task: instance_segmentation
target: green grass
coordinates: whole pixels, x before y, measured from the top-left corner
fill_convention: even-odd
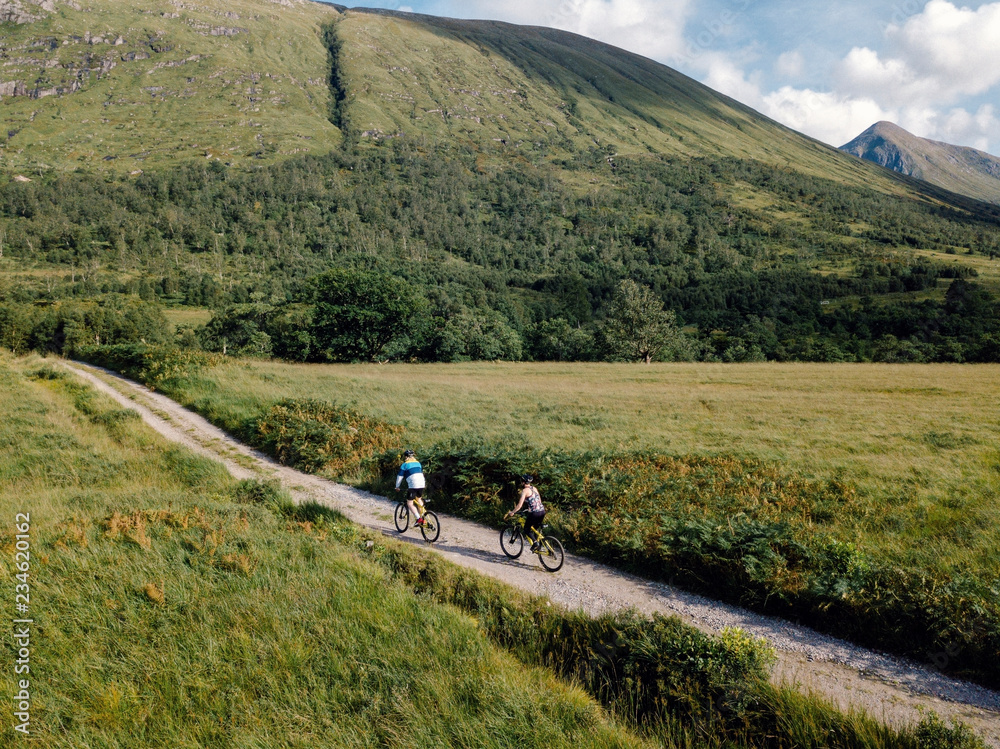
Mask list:
[[[273,402],[288,397],[327,399],[406,428],[404,441],[418,449],[453,438],[515,439],[539,448],[617,451],[647,449],[674,455],[723,456],[772,462],[788,474],[811,480],[839,479],[856,486],[862,500],[849,514],[834,518],[834,527],[890,556],[950,569],[974,568],[987,580],[1000,576],[1000,515],[991,499],[1000,489],[1000,428],[995,417],[1000,367],[991,365],[664,364],[660,365],[573,364],[307,365],[260,362],[229,362],[189,381],[177,395],[223,425],[233,429]]]
[[[748,639],[731,632],[716,643],[673,620],[645,623],[631,615],[593,619],[567,612],[428,554],[353,525],[332,511],[314,506],[296,509],[272,484],[233,481],[218,464],[165,444],[131,414],[37,358],[0,358],[0,505],[4,514],[31,513],[31,733],[34,746],[503,747],[527,745],[602,747],[917,747],[918,730],[934,730],[946,746],[976,748],[972,735],[925,720],[918,729],[896,732],[859,713],[842,715],[821,701],[756,682],[756,651]],[[636,715],[638,676],[651,666],[671,688],[667,701],[674,708]],[[634,681],[601,677],[608,654],[594,656],[593,647],[613,640],[616,654],[626,656],[634,637],[638,645],[628,662]],[[625,684],[623,697],[606,696],[627,719],[614,718],[579,688],[557,678],[554,671],[587,682],[600,694]],[[1,529],[3,558],[12,558],[14,529]],[[697,689],[701,682],[725,687],[715,702]],[[2,576],[0,595],[13,599],[12,575]],[[11,701],[13,682],[4,679],[0,692]],[[660,641],[671,651],[649,650]]]
[[[32,736],[35,746],[141,747],[264,746],[513,746],[540,742],[554,746],[639,747],[647,744],[612,721],[589,697],[540,668],[525,667],[484,638],[473,619],[454,608],[419,598],[353,549],[329,541],[311,525],[289,522],[260,505],[235,502],[235,483],[220,465],[166,444],[103,398],[48,371],[41,379],[31,378],[40,361],[0,359],[0,506],[10,522],[0,533],[6,569],[13,555],[15,512],[31,513],[31,614],[36,623],[31,643]],[[6,573],[0,586],[4,600],[13,601],[13,576]],[[1,692],[10,705],[14,681],[4,678]]]
[[[331,6],[320,3],[281,5],[242,0],[222,4],[209,1],[178,9],[155,3],[96,0],[80,11],[65,5],[34,23],[4,27],[3,46],[12,52],[3,80],[23,81],[29,88],[69,87],[81,68],[91,68],[76,91],[35,99],[25,96],[7,97],[0,117],[5,132],[17,132],[2,147],[5,168],[34,179],[50,168],[61,171],[79,168],[122,173],[196,159],[242,165],[279,160],[300,152],[324,153],[340,143],[340,131],[329,122],[328,54],[320,39],[320,27],[338,14]],[[113,66],[101,75],[96,72],[102,63]],[[38,40],[59,40],[54,49]],[[87,34],[102,41],[88,43]],[[238,32],[224,35],[223,28]]]
[[[178,327],[185,326],[196,328],[205,324],[211,319],[212,315],[211,311],[203,308],[184,307],[182,308],[167,308],[163,310],[166,318],[172,330],[176,330]]]
[[[326,400],[404,427],[399,447],[412,446],[427,460],[442,509],[494,524],[511,496],[511,477],[526,470],[536,474],[552,505],[555,528],[580,552],[657,578],[670,579],[750,607],[795,618],[850,640],[916,657],[959,648],[949,671],[990,685],[997,681],[994,655],[1000,634],[995,592],[1000,582],[1000,519],[995,502],[1000,475],[993,405],[996,401],[996,366],[775,365],[677,365],[503,364],[326,366],[230,361],[188,379],[163,382],[168,392],[251,443],[263,446],[255,424],[273,402],[287,398]],[[323,470],[383,492],[399,451],[388,452],[373,465],[373,479]]]

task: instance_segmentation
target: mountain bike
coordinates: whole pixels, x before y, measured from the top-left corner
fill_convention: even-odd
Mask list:
[[[432,543],[436,541],[440,534],[440,527],[438,517],[434,512],[425,509],[425,501],[421,498],[414,498],[413,500],[421,516],[413,522],[413,526],[419,528],[424,539]],[[399,533],[405,532],[410,526],[410,512],[406,500],[402,499],[397,502],[394,514],[395,527]]]
[[[564,564],[564,550],[562,544],[556,537],[542,533],[550,527],[545,523],[540,529],[533,529],[532,535],[528,537],[525,527],[526,514],[522,511],[515,514],[510,520],[507,526],[502,529],[500,535],[500,544],[504,554],[508,557],[514,559],[518,558],[523,551],[526,538],[533,543],[529,550],[538,555],[539,561],[545,569],[551,572],[558,571]]]

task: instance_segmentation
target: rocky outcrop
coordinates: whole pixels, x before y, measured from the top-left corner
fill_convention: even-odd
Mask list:
[[[0,82],[0,97],[7,96],[25,96],[28,92],[26,87],[23,81],[12,81],[8,82]]]
[[[11,23],[20,24],[33,22],[42,18],[48,13],[55,11],[55,3],[51,0],[0,0],[0,23]]]
[[[42,15],[35,15],[27,11],[20,3],[15,0],[0,0],[0,23],[11,23],[18,24],[29,23],[39,19]]]

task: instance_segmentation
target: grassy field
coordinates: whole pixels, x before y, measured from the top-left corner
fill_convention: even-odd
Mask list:
[[[645,366],[604,364],[490,364],[325,366],[233,361],[207,371],[184,388],[184,398],[223,423],[237,424],[272,402],[289,397],[327,399],[405,427],[405,442],[419,449],[450,438],[516,439],[540,448],[625,450],[648,449],[675,455],[724,456],[764,460],[805,479],[837,479],[856,485],[862,500],[834,522],[848,538],[858,533],[895,558],[933,560],[935,566],[974,566],[990,579],[1000,576],[1000,510],[994,500],[1000,486],[1000,424],[996,405],[1000,397],[1000,367],[989,365],[668,364]]]
[[[300,467],[385,492],[403,446],[413,446],[427,463],[439,509],[495,524],[514,493],[513,476],[532,471],[550,504],[553,527],[579,553],[765,612],[790,617],[856,642],[935,662],[946,652],[949,672],[992,686],[1000,680],[1000,512],[996,500],[1000,479],[996,413],[998,368],[993,365],[714,365],[502,364],[324,366],[224,360],[189,376],[159,382],[166,392],[241,438]],[[341,434],[322,402],[338,403],[353,429]],[[386,422],[399,425],[398,449],[385,450]]]
[[[178,327],[185,326],[196,328],[205,324],[211,319],[212,315],[211,311],[203,308],[183,307],[179,308],[170,308],[164,309],[164,314],[172,330],[176,330]]]
[[[0,359],[0,509],[8,524],[0,530],[4,572],[0,596],[13,603],[14,513],[30,513],[31,723],[32,746],[112,747],[499,746],[523,745],[641,747],[647,743],[616,724],[589,696],[540,668],[526,667],[490,643],[470,616],[418,596],[352,548],[331,542],[313,523],[284,520],[261,505],[242,501],[238,486],[220,465],[167,445],[114,404],[41,366],[39,360]],[[9,706],[16,690],[9,670],[0,691]]]
[[[14,601],[16,532],[29,535],[30,636],[30,743],[43,747],[503,747],[520,746],[728,748],[818,747],[918,749],[925,746],[982,749],[969,730],[929,716],[913,729],[890,730],[862,713],[841,714],[815,698],[771,687],[763,680],[770,656],[739,631],[712,639],[670,619],[643,620],[627,613],[595,619],[567,611],[350,523],[332,511],[314,506],[297,507],[274,484],[233,480],[220,465],[164,442],[126,410],[36,357],[16,359],[0,354],[0,513],[30,515],[29,529],[0,528],[3,568],[0,597]],[[14,680],[0,679],[0,696],[14,703]]]

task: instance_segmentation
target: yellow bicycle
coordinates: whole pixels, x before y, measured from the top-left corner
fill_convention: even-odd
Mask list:
[[[413,501],[421,516],[413,521],[413,526],[419,528],[424,539],[432,543],[436,541],[440,534],[440,527],[437,515],[433,512],[425,509],[425,500],[416,496]],[[410,526],[410,512],[405,498],[397,503],[394,514],[395,527],[399,533],[405,532]]]
[[[564,550],[562,544],[556,537],[541,533],[550,526],[544,524],[541,529],[532,529],[534,533],[530,537],[525,530],[525,514],[522,510],[511,517],[508,525],[501,530],[500,537],[501,548],[506,556],[513,559],[518,558],[523,551],[526,537],[531,542],[530,551],[538,555],[539,561],[545,569],[551,572],[558,571],[564,564]]]

